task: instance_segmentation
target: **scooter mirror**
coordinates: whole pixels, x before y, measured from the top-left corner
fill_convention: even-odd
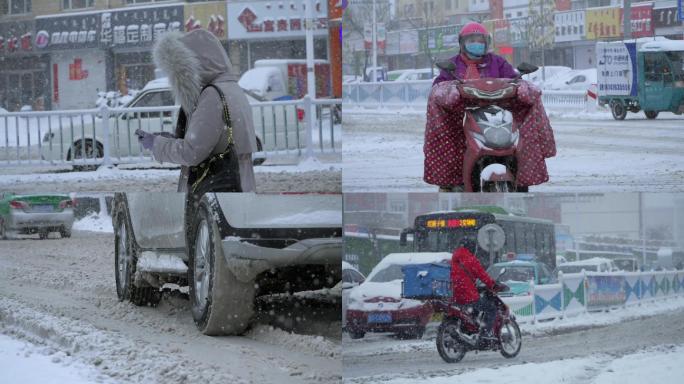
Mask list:
[[[436,63],[435,65],[439,68],[443,70],[448,71],[450,72],[455,70],[456,68],[455,64],[451,61],[447,61],[449,60],[445,61],[441,61]]]
[[[506,268],[505,267],[501,269],[498,274],[496,278],[497,281],[506,271]]]
[[[528,74],[534,72],[540,68],[532,64],[525,62],[522,63],[517,66],[517,69],[520,73],[522,75]]]

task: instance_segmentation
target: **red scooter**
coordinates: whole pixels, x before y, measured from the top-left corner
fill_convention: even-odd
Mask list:
[[[518,149],[522,147],[518,127],[518,122],[514,121],[510,111],[516,99],[519,81],[522,75],[536,71],[538,67],[523,62],[518,68],[520,76],[515,79],[497,78],[486,78],[474,80],[458,80],[458,90],[465,103],[464,131],[466,144],[463,168],[464,192],[527,192],[527,187],[518,186],[516,180]],[[449,61],[437,63],[438,68],[451,72],[455,71],[455,64]]]
[[[502,355],[507,358],[512,358],[518,355],[522,344],[521,331],[515,319],[515,315],[511,313],[507,305],[492,291],[483,287],[477,287],[481,295],[487,295],[489,300],[493,300],[496,304],[497,311],[493,327],[494,340],[481,337],[483,324],[483,312],[473,316],[473,306],[445,302],[433,303],[433,307],[444,314],[442,322],[439,327],[436,342],[438,351],[443,360],[448,363],[458,363],[468,351],[499,350]]]

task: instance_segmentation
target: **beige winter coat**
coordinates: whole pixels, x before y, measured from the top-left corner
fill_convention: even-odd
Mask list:
[[[233,138],[239,161],[242,191],[247,192],[256,190],[251,154],[256,150],[256,138],[252,118],[252,110],[244,93],[237,83],[238,78],[233,72],[231,63],[219,41],[213,34],[203,29],[198,29],[188,33],[171,32],[164,35],[155,45],[153,54],[156,65],[167,74],[173,94],[188,116],[185,138],[174,139],[156,136],[152,150],[155,160],[180,164],[182,168],[178,188],[179,193],[186,191],[188,167],[197,165],[212,154],[224,152],[228,141],[222,118],[222,105],[218,92],[211,87],[206,89],[200,94],[201,89],[209,83],[216,85],[223,91],[229,108],[233,132]]]

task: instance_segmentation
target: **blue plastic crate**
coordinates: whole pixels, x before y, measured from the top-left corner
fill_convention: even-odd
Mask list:
[[[424,299],[450,297],[452,293],[450,281],[450,264],[444,263],[428,263],[426,264],[417,264],[407,265],[401,268],[404,274],[404,280],[402,286],[402,297],[416,299]]]

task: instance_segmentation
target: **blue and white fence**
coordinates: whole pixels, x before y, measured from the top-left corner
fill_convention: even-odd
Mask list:
[[[146,163],[152,162],[151,153],[141,147],[134,132],[139,129],[151,132],[173,132],[178,110],[177,106],[155,107],[111,108],[104,106],[98,109],[6,113],[0,114],[0,167],[15,166],[40,166],[62,165],[84,166],[105,164]],[[254,158],[264,158],[283,154],[300,156],[313,154],[341,152],[341,99],[302,99],[289,101],[263,102],[252,105],[255,133],[259,142],[260,151],[254,154]],[[314,124],[309,128],[304,114],[310,109],[315,113]]]
[[[644,304],[650,302],[684,294],[684,271],[663,271],[659,272],[611,273],[599,273],[559,274],[559,283],[553,284],[531,286],[530,294],[526,296],[507,297],[503,299],[521,322],[534,322],[547,319],[568,317],[586,312]]]
[[[400,82],[352,83],[343,85],[343,104],[345,111],[372,109],[404,109],[425,112],[432,85],[432,80],[417,80]],[[549,110],[572,111],[590,111],[596,108],[596,100],[588,97],[587,91],[558,91],[546,90],[542,92],[544,107]]]

